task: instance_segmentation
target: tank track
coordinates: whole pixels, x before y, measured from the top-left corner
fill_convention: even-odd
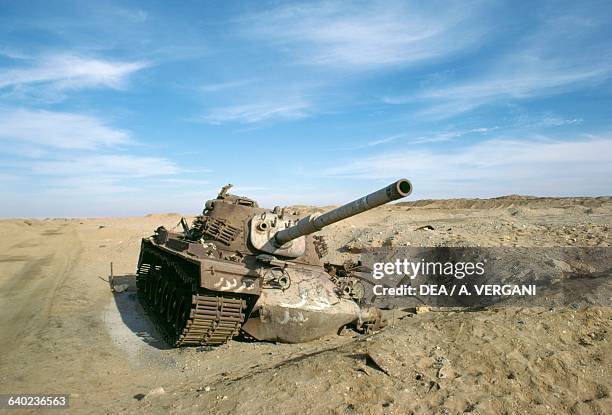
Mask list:
[[[137,278],[138,298],[158,331],[169,345],[176,347],[186,346],[219,345],[225,343],[238,334],[245,320],[248,307],[248,299],[236,294],[221,294],[199,288],[199,277],[189,273],[182,261],[152,247],[143,245]]]

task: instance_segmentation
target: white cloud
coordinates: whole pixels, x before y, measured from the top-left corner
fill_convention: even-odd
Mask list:
[[[516,51],[511,55],[501,57],[498,62],[486,69],[477,78],[459,81],[449,85],[429,88],[414,94],[383,97],[382,102],[391,105],[416,104],[424,105],[423,109],[417,112],[417,116],[425,116],[433,118],[444,118],[473,110],[484,105],[554,95],[596,84],[612,77],[612,61],[602,60],[596,63],[578,60],[574,57],[568,56],[562,60],[540,57]]]
[[[552,128],[570,126],[576,126],[581,125],[584,121],[584,119],[575,117],[570,117],[568,118],[557,115],[553,112],[547,111],[547,112],[538,114],[524,112],[519,114],[513,122],[512,127],[532,130],[540,128]]]
[[[488,128],[482,127],[480,128],[475,128],[463,130],[454,130],[444,131],[427,135],[417,136],[406,134],[399,134],[393,135],[380,139],[370,141],[361,147],[372,147],[395,142],[399,140],[407,142],[411,144],[431,143],[436,142],[448,141],[471,134],[485,134],[497,129],[499,127],[494,127]]]
[[[116,195],[123,194],[123,198],[131,199],[133,203],[137,203],[136,199],[156,193],[160,188],[164,189],[167,195],[173,195],[180,188],[197,185],[193,183],[183,183],[176,176],[184,172],[173,162],[164,158],[114,154],[108,155],[91,154],[82,156],[66,155],[60,158],[30,161],[21,164],[19,170],[28,175],[23,184],[36,188],[42,184],[42,188],[35,193],[41,207],[57,205],[57,198],[72,202],[66,203],[64,215],[74,212],[86,212],[95,211],[96,207],[72,209],[71,203],[84,204],[96,204],[107,198],[114,200]],[[16,197],[22,193],[29,193],[27,189],[17,192]],[[115,210],[122,210],[115,206]]]
[[[389,136],[380,139],[372,140],[366,143],[367,144],[363,147],[369,147],[376,146],[393,142],[406,137],[406,135],[404,134],[397,134]]]
[[[149,177],[163,175],[170,175],[179,173],[180,169],[172,162],[164,158],[135,156],[131,155],[89,155],[80,157],[64,158],[57,160],[38,161],[31,164],[31,169],[34,173],[54,176],[55,175],[71,175],[76,177],[97,175],[101,175],[105,177],[134,178]]]
[[[10,47],[4,46],[0,46],[0,56],[4,56],[7,58],[15,60],[28,59],[32,58],[31,57],[31,56],[24,52],[18,49]]]
[[[478,79],[443,88],[429,90],[419,94],[418,99],[438,102],[429,109],[424,111],[425,114],[453,114],[467,111],[489,103],[511,99],[523,99],[538,96],[547,96],[577,88],[586,84],[594,84],[612,76],[612,65],[603,64],[578,66],[567,68],[558,62],[547,61],[525,56],[516,56],[504,60],[500,67],[492,70],[489,74],[483,76]]]
[[[129,142],[130,138],[129,133],[109,126],[99,119],[91,116],[72,113],[41,110],[19,109],[4,109],[0,114],[0,141],[2,140],[31,143],[45,147],[69,149],[91,149],[103,146],[112,146]]]
[[[483,61],[478,71],[468,78],[450,80],[434,85],[430,85],[421,91],[393,96],[385,96],[382,101],[388,104],[422,104],[425,108],[416,115],[443,118],[463,113],[488,104],[502,103],[539,97],[545,97],[595,85],[612,77],[612,50],[607,42],[601,42],[602,30],[606,30],[609,24],[607,20],[597,17],[584,20],[568,14],[552,17],[545,20],[531,33],[515,40],[514,44],[489,62]]]
[[[0,216],[30,215],[45,216],[52,214],[67,215],[94,213],[132,211],[130,207],[121,206],[118,201],[145,205],[154,199],[151,195],[163,190],[171,199],[181,189],[202,185],[206,181],[191,181],[183,177],[186,171],[167,158],[124,153],[125,149],[134,150],[135,146],[120,148],[123,144],[134,143],[129,132],[111,127],[97,117],[73,113],[25,109],[3,108],[0,112],[0,152],[11,157],[0,168],[0,187],[10,203],[0,206]],[[38,202],[21,208],[23,201],[29,199]]]
[[[158,182],[166,184],[177,185],[199,186],[206,185],[210,183],[208,180],[196,179],[173,178],[165,178],[163,179],[159,179]]]
[[[387,2],[379,1],[346,3],[316,2],[278,7],[248,15],[235,20],[242,34],[261,48],[264,55],[271,56],[266,45],[289,57],[285,60],[276,58],[274,68],[265,69],[264,76],[255,82],[238,79],[202,87],[202,92],[213,92],[249,85],[210,109],[201,119],[212,124],[237,123],[253,124],[274,120],[296,120],[324,112],[334,112],[334,108],[352,106],[356,103],[352,90],[344,90],[346,80],[339,78],[336,68],[348,73],[412,65],[462,52],[479,42],[487,21],[483,20],[476,24],[482,8],[473,11],[465,3],[446,6],[442,8],[422,3]],[[298,72],[295,68],[296,64],[302,65]]]
[[[0,88],[31,86],[40,84],[58,90],[99,87],[107,87],[115,89],[121,89],[125,87],[128,77],[134,73],[148,66],[146,62],[128,62],[105,60],[78,56],[71,54],[64,53],[44,56],[36,60],[31,66],[6,69],[0,71]]]
[[[552,127],[557,127],[569,125],[578,125],[585,121],[581,118],[564,118],[549,116],[544,118],[540,121],[540,125]]]
[[[149,19],[149,13],[142,9],[134,8],[136,9],[122,8],[115,8],[117,9],[110,8],[108,12],[112,14],[113,12],[119,17],[127,20],[133,23],[139,24],[144,22]]]
[[[483,25],[475,23],[476,8],[468,4],[446,4],[442,7],[415,2],[408,4],[388,1],[382,2],[331,3],[327,2],[309,3],[297,6],[287,6],[250,16],[245,22],[250,25],[249,34],[268,42],[285,52],[295,55],[295,59],[301,63],[337,67],[354,70],[360,70],[399,64],[406,65],[444,56],[461,50],[476,43],[484,31]]]
[[[513,193],[520,194],[555,195],[612,195],[612,184],[609,179],[612,175],[612,138],[595,138],[590,140],[566,141],[544,139],[531,141],[502,139],[491,140],[454,150],[435,151],[423,149],[387,153],[356,159],[323,171],[325,175],[365,179],[392,179],[400,177],[407,177],[414,181],[416,197],[487,197]]]
[[[221,107],[212,109],[203,117],[204,121],[213,124],[221,124],[235,122],[246,124],[250,124],[262,122],[274,119],[287,120],[293,120],[307,117],[311,108],[311,104],[301,99],[271,102],[266,101],[254,103]]]
[[[255,81],[248,79],[241,80],[213,83],[204,85],[199,89],[203,92],[215,92],[224,91],[230,89],[236,88],[247,85],[251,84]]]

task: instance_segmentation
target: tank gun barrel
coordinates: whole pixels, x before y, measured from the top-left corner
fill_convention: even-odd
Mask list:
[[[305,235],[318,231],[327,226],[342,220],[398,199],[408,196],[412,191],[412,186],[409,180],[405,179],[400,179],[381,189],[342,206],[320,215],[310,215],[301,219],[294,225],[279,231],[274,236],[274,241],[277,246],[281,246],[286,243]]]

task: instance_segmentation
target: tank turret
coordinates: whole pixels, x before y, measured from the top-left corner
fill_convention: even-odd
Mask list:
[[[272,212],[253,218],[250,227],[250,240],[255,248],[271,254],[289,257],[298,257],[304,254],[305,241],[296,241],[305,236],[321,230],[327,226],[371,209],[407,196],[412,192],[412,184],[406,179],[401,179],[381,189],[342,206],[320,215],[310,215],[296,221],[291,218],[284,218],[282,212],[279,214]]]

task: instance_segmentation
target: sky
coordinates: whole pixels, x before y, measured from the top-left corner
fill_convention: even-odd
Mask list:
[[[199,213],[207,199],[214,198],[223,184],[234,183],[233,192],[254,198],[264,206],[299,204],[329,205],[350,201],[402,177],[411,179],[414,189],[411,199],[501,196],[511,194],[542,196],[596,196],[612,194],[612,5],[610,1],[546,1],[532,2],[458,1],[276,2],[38,1],[21,2],[0,0],[0,217],[127,216],[161,212]]]

